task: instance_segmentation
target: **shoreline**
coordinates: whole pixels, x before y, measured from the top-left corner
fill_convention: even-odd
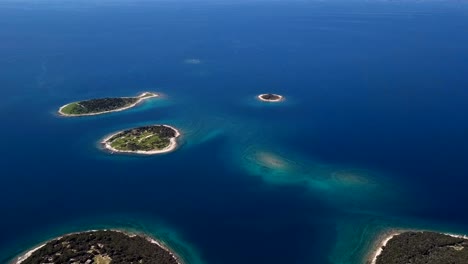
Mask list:
[[[62,106],[59,108],[58,113],[60,116],[67,117],[73,117],[90,116],[104,114],[113,112],[117,112],[126,110],[134,107],[146,100],[152,98],[159,97],[160,95],[156,93],[144,92],[142,93],[136,97],[118,97],[121,98],[138,98],[138,100],[134,103],[130,105],[120,108],[113,110],[98,112],[94,113],[78,114],[67,114],[62,112],[62,111],[65,107],[69,105],[78,102],[72,102]],[[152,94],[154,95],[143,97],[147,94]]]
[[[391,230],[387,232],[386,232],[379,236],[379,238],[373,248],[378,247],[372,251],[370,264],[376,264],[377,258],[382,252],[387,243],[394,237],[404,232],[411,231],[409,230],[405,231],[401,230]]]
[[[468,241],[468,235],[459,235],[448,233],[440,233],[442,234],[457,238],[467,239]]]
[[[107,136],[100,142],[104,149],[109,151],[112,153],[121,153],[136,154],[151,155],[167,153],[174,151],[177,147],[178,146],[177,142],[177,138],[181,135],[179,130],[171,126],[167,125],[161,125],[172,129],[176,132],[176,135],[170,139],[170,144],[166,147],[162,149],[158,150],[145,151],[139,150],[135,151],[125,150],[119,150],[112,147],[108,140],[114,136],[126,130],[123,130],[119,131],[108,136]]]
[[[377,258],[382,252],[383,250],[382,248],[386,246],[388,242],[396,236],[406,232],[432,232],[446,235],[457,238],[461,238],[466,239],[468,240],[468,236],[466,235],[459,235],[448,233],[434,231],[426,230],[415,230],[407,229],[403,230],[393,229],[395,230],[390,230],[381,234],[377,240],[374,245],[374,250],[373,250],[371,255],[372,257],[368,263],[372,264],[376,264]]]
[[[165,244],[162,240],[159,240],[144,233],[140,232],[133,232],[125,230],[120,229],[104,229],[104,231],[108,231],[119,232],[124,234],[130,237],[139,236],[143,237],[144,238],[149,242],[153,244],[155,244],[164,250],[170,255],[171,255],[174,260],[179,264],[184,264],[181,260],[182,258],[174,252],[176,251],[170,249],[170,247]],[[101,231],[99,230],[93,230],[89,232],[97,231]]]
[[[280,102],[285,100],[283,96],[282,95],[274,94],[273,95],[280,97],[277,99],[272,99],[274,100],[269,99],[265,99],[261,97],[268,94],[261,94],[257,96],[257,99],[264,102]]]
[[[94,232],[103,231],[107,231],[118,232],[126,235],[130,237],[139,236],[143,237],[149,242],[156,245],[165,251],[179,264],[184,264],[181,257],[173,250],[162,241],[143,233],[137,232],[133,232],[121,229],[102,229],[100,230],[89,230],[80,232],[76,232],[68,233],[64,235],[51,239],[28,251],[20,256],[14,258],[9,264],[20,264],[26,260],[35,252],[49,243],[60,239],[66,236],[77,234],[89,233]]]
[[[11,263],[12,264],[19,264],[25,261],[26,260],[35,252],[46,245],[48,243],[52,241],[53,240],[49,241],[36,247],[31,250],[27,251],[26,253],[21,256],[15,258]],[[60,239],[61,237],[57,238],[55,239]]]

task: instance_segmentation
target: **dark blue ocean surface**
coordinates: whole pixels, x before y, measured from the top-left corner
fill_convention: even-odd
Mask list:
[[[363,263],[378,236],[390,228],[424,228],[468,234],[468,166],[468,5],[457,2],[294,2],[271,1],[224,3],[185,1],[175,2],[49,1],[42,3],[3,1],[0,5],[0,85],[3,97],[0,107],[1,128],[0,169],[0,263],[7,263],[16,256],[42,242],[65,233],[96,228],[120,228],[148,233],[165,241],[190,264],[289,263]],[[109,133],[143,124],[168,124],[178,127],[183,134],[177,151],[165,155],[146,157],[111,154],[100,149],[99,141]],[[155,91],[164,95],[128,111],[83,118],[64,118],[56,115],[57,108],[71,101],[108,96],[133,96],[143,91]],[[265,104],[256,100],[255,95],[266,92],[282,93],[287,99],[281,104]]]

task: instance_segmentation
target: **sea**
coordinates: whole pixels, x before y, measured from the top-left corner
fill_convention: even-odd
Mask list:
[[[376,1],[186,0],[165,1],[93,0],[1,0],[0,5],[0,147],[0,263],[7,263],[34,247],[63,234],[95,229],[120,229],[147,234],[163,241],[187,264],[287,263],[292,264],[365,264],[380,237],[394,229],[413,229],[468,234],[468,3],[464,1]],[[181,130],[178,149],[171,153],[150,156],[124,155],[103,151],[99,142],[108,134],[124,129],[151,124],[168,124]],[[66,118],[56,114],[59,107],[70,102],[105,97],[135,96],[144,91],[156,92],[162,95],[130,110],[97,116]],[[260,93],[277,93],[286,97],[282,103],[263,103],[255,98]]]

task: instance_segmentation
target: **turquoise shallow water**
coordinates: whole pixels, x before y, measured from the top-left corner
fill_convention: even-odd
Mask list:
[[[78,5],[74,2],[22,3],[0,2],[0,23],[8,26],[0,28],[0,84],[6,100],[0,105],[2,147],[0,151],[0,209],[3,216],[0,223],[0,263],[6,263],[25,250],[61,234],[97,228],[119,228],[148,233],[164,241],[190,264],[231,263],[363,263],[378,236],[392,228],[413,228],[468,233],[465,187],[468,171],[465,166],[468,148],[466,115],[468,78],[464,74],[468,68],[467,6],[461,3],[267,2],[246,3],[180,2],[106,2]],[[113,155],[99,149],[99,140],[114,131],[147,124],[169,124],[178,127],[183,135],[175,152],[158,156]],[[58,107],[71,101],[108,96],[133,96],[143,91],[155,91],[164,95],[128,111],[84,118],[63,118],[55,114]],[[265,104],[256,100],[255,95],[266,92],[282,93],[287,100],[280,104]]]

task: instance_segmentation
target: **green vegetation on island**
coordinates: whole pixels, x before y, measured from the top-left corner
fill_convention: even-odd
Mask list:
[[[58,263],[101,264],[117,264],[146,263],[169,264],[178,264],[179,262],[171,252],[145,237],[141,235],[131,235],[118,231],[105,230],[101,231],[91,231],[66,235],[60,238],[53,240],[36,250],[32,252],[30,256],[20,262],[23,264]]]
[[[145,99],[157,96],[157,95],[153,93],[146,92],[136,97],[128,97],[106,98],[93,99],[76,102],[71,103],[64,106],[59,109],[59,113],[66,116],[73,116],[88,115],[104,113],[114,111],[123,110],[134,106],[140,102]]]
[[[394,236],[387,242],[382,251],[377,257],[376,264],[400,264],[404,263],[419,264],[464,264],[468,263],[468,239],[432,232],[414,232],[405,232]]]
[[[102,142],[111,150],[119,152],[119,151],[124,152],[158,152],[169,148],[175,144],[171,140],[177,137],[179,134],[177,130],[169,126],[161,125],[154,125],[150,126],[145,126],[122,131],[109,137]]]

